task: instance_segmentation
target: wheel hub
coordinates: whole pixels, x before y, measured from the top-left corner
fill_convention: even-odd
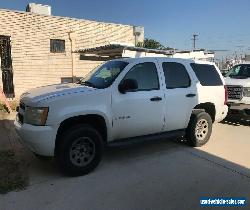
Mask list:
[[[74,165],[79,166],[85,166],[89,164],[93,159],[95,155],[95,146],[94,142],[91,138],[87,137],[80,137],[74,141],[70,149],[70,160]]]
[[[195,131],[196,138],[199,140],[204,140],[206,138],[208,131],[208,123],[206,119],[201,119],[197,122],[196,126]]]

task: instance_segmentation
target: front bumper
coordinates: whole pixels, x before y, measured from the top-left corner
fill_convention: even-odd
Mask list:
[[[242,114],[242,115],[250,117],[250,104],[240,103],[228,102],[228,104],[227,104],[229,108],[229,114]]]
[[[16,131],[21,138],[21,142],[22,144],[33,152],[40,155],[47,156],[54,156],[55,141],[56,139],[57,127],[47,126],[35,126],[27,124],[21,124],[17,121],[14,122],[14,123]]]

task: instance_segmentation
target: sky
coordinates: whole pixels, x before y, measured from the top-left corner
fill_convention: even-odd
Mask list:
[[[192,35],[198,33],[197,48],[204,48],[210,50],[228,50],[223,52],[218,51],[216,54],[218,58],[224,58],[233,54],[241,54],[250,53],[250,0],[153,0],[98,0],[33,0],[29,1],[25,0],[0,0],[0,8],[19,10],[23,12],[29,2],[52,5],[52,15],[60,16],[64,16],[108,22],[144,26],[145,33],[145,37],[155,39],[159,41],[164,45],[182,50],[188,50],[192,49]]]

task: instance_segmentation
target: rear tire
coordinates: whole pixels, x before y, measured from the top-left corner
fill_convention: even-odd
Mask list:
[[[204,111],[194,111],[191,116],[190,120],[186,133],[186,138],[189,145],[195,147],[199,147],[204,145],[209,141],[212,131],[212,120],[209,114]]]
[[[65,175],[72,176],[78,176],[87,174],[95,169],[101,161],[103,152],[103,141],[101,136],[96,129],[89,125],[84,124],[81,124],[71,127],[65,132],[62,135],[61,139],[59,139],[58,147],[56,149],[56,159],[60,169]]]

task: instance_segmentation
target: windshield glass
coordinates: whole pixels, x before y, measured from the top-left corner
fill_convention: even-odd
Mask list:
[[[128,64],[127,62],[121,61],[109,61],[98,67],[89,73],[85,78],[81,79],[79,83],[83,85],[90,86],[95,88],[99,88],[101,89],[109,87],[121,72]]]
[[[249,78],[250,76],[250,64],[241,64],[239,65],[234,66],[230,71],[229,69],[229,72],[225,75],[233,78]]]

